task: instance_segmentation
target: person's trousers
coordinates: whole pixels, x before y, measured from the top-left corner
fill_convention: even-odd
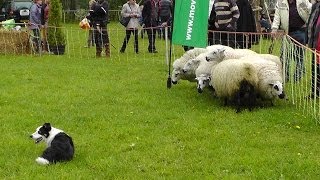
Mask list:
[[[93,32],[94,30],[90,28],[88,33],[87,46],[89,47],[94,45],[94,33]]]
[[[290,52],[286,51],[289,53],[293,53],[294,54],[287,54],[287,58],[289,56],[288,60],[286,63],[285,69],[286,73],[286,80],[287,82],[290,78],[290,64],[291,64],[290,60],[292,59],[295,63],[295,69],[293,77],[295,82],[299,81],[301,79],[305,72],[304,61],[304,55],[305,53],[303,47],[302,47],[298,44],[294,43],[294,45],[291,51]],[[290,32],[287,34],[295,40],[303,45],[305,45],[305,30],[303,29],[295,31],[291,32]],[[281,55],[282,56],[283,56],[282,52]]]
[[[33,29],[32,32],[33,30],[33,34],[34,38],[33,36],[33,41],[35,45],[35,51],[38,52],[41,50],[41,42],[40,33],[40,29],[36,28],[38,29]]]
[[[312,58],[312,62],[311,81],[312,92],[311,93],[317,92],[316,93],[319,97],[320,89],[320,64],[316,62],[314,55]]]
[[[126,31],[126,35],[123,42],[121,49],[121,52],[124,52],[129,41],[131,34],[131,32],[134,36],[134,52],[138,53],[139,49],[138,51],[138,29],[127,29]]]
[[[220,44],[234,48],[238,48],[236,46],[235,37],[235,33],[230,32],[229,34],[229,31],[224,31],[226,32],[215,32],[214,35],[213,40],[214,44]],[[219,31],[221,31],[220,29]]]
[[[149,44],[148,49],[149,52],[153,52],[156,51],[155,44],[155,40],[156,36],[155,32],[156,34],[156,29],[152,27],[147,27],[147,31]]]
[[[102,49],[107,44],[109,44],[109,38],[106,26],[94,26],[94,38],[97,50],[98,49]]]

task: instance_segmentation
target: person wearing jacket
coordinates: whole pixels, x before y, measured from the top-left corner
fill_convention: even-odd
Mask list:
[[[212,11],[216,12],[215,13],[215,17],[213,18],[215,22],[214,24],[215,26],[215,30],[220,31],[231,32],[235,32],[237,27],[237,19],[238,21],[240,15],[238,7],[235,1],[236,0],[215,0],[214,2]],[[234,48],[236,47],[236,43],[234,41],[234,34],[222,33],[214,33],[215,38],[215,42],[220,41],[220,44],[226,45],[231,47]]]
[[[139,6],[136,2],[136,0],[128,0],[128,2],[124,4],[122,8],[121,15],[123,17],[129,17],[131,18],[126,28],[126,35],[123,42],[120,52],[123,53],[124,53],[128,42],[130,38],[131,32],[134,36],[134,52],[138,54],[139,53],[138,46],[138,28],[140,24],[139,19],[141,16],[141,12]]]
[[[237,0],[237,2],[236,2],[239,9],[240,15],[238,20],[237,21],[237,32],[257,32],[255,19],[254,17],[254,13],[250,4],[248,0]],[[249,35],[249,37],[245,37],[247,36],[242,34],[237,34],[236,37],[236,41],[239,46],[239,48],[251,48],[251,45],[255,43],[257,43],[258,39],[256,35]]]
[[[170,17],[171,19],[173,9],[171,0],[160,0],[159,3],[159,18],[160,24],[162,24],[169,21]],[[165,38],[165,33],[164,29],[162,29],[162,34],[164,40]],[[170,29],[168,29],[168,34],[171,34]]]
[[[87,17],[92,23],[94,30],[94,36],[96,47],[96,57],[101,57],[102,49],[105,48],[105,53],[107,58],[111,57],[110,56],[110,45],[109,38],[107,30],[108,15],[109,7],[108,2],[105,0],[98,0],[97,2],[93,4],[91,10],[90,8],[90,13],[88,17]]]
[[[41,25],[43,26],[42,31],[42,36],[44,51],[48,51],[47,34],[48,25],[49,13],[49,5],[50,1],[48,0],[44,0],[42,4],[41,11]]]
[[[310,16],[307,23],[306,36],[306,42],[310,48],[314,50],[318,53],[320,53],[320,0],[317,0],[313,5],[311,11]],[[313,78],[311,81],[311,94],[307,97],[310,98],[316,98],[320,96],[320,57],[318,54],[316,57],[312,55],[312,78],[316,76],[316,80],[315,82]]]
[[[89,47],[94,46],[94,35],[92,25],[92,24],[89,20],[90,29],[88,31],[87,46],[84,47],[87,48],[91,48]],[[89,10],[89,13],[90,11],[95,3],[96,3],[96,0],[89,0],[88,6]]]
[[[276,5],[275,10],[274,19],[271,27],[273,35],[279,29],[286,31],[284,32],[300,43],[305,45],[305,23],[307,22],[310,12],[312,4],[307,0],[279,0]],[[296,54],[294,57],[294,61],[296,62],[296,68],[294,76],[294,81],[299,81],[305,72],[303,63],[304,55],[303,48],[297,45],[294,50]],[[286,62],[286,68],[287,82],[289,79],[289,66],[290,62]],[[280,54],[283,56],[283,53]]]
[[[156,34],[155,36],[156,31],[155,27],[159,26],[158,25],[158,4],[156,0],[147,0],[144,2],[144,6],[142,12],[143,21],[145,25],[145,27],[147,31],[149,44],[148,49],[149,53],[157,53],[157,51],[155,45],[155,40]]]
[[[40,29],[40,28],[44,26],[40,25],[42,24],[41,19],[41,10],[42,0],[34,0],[34,4],[32,5],[30,9],[29,24],[29,29],[33,31],[33,36],[34,36],[33,40],[35,44],[35,50],[36,52],[40,52],[41,46]]]

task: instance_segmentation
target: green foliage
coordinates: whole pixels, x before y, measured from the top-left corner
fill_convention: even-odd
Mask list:
[[[49,20],[48,22],[49,26],[48,31],[48,41],[49,45],[65,45],[66,41],[65,36],[61,28],[62,16],[62,6],[60,0],[50,0]]]

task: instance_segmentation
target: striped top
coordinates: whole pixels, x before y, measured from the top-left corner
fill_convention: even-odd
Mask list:
[[[238,7],[235,1],[236,0],[215,0],[214,3],[214,9],[216,13],[215,23],[215,27],[219,30],[235,31],[236,29],[236,23],[240,15]]]

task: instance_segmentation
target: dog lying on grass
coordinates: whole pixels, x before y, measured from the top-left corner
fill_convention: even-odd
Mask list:
[[[71,137],[69,136],[61,130],[53,127],[49,123],[45,123],[43,126],[39,126],[36,130],[30,137],[34,140],[36,144],[42,141],[46,142],[47,146],[47,147],[41,156],[36,159],[36,162],[42,165],[48,165],[53,163],[65,161],[69,161],[73,158],[74,154],[74,145]]]

